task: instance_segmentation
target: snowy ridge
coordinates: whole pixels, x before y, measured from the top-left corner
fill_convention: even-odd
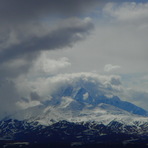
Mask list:
[[[139,125],[143,124],[148,122],[148,117],[145,117],[137,115],[132,114],[126,111],[111,105],[102,103],[94,107],[93,105],[79,103],[71,98],[65,97],[63,97],[61,102],[62,103],[55,106],[50,106],[40,105],[18,113],[12,116],[11,117],[11,118],[20,120],[24,120],[24,119],[30,122],[37,122],[42,125],[46,125],[47,126],[60,121],[65,120],[69,122],[79,123],[84,122],[90,122],[94,121],[100,124],[108,125],[111,121],[115,121],[128,125],[135,125],[135,123]]]

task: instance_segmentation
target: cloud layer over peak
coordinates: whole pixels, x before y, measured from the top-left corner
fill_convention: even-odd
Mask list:
[[[48,77],[42,77],[34,79],[27,79],[18,81],[17,86],[18,89],[20,94],[26,93],[24,96],[26,95],[27,100],[31,100],[27,102],[30,103],[32,103],[30,101],[32,100],[32,96],[35,96],[33,100],[40,101],[50,100],[51,96],[61,95],[63,90],[69,87],[73,87],[74,89],[78,89],[83,88],[94,91],[96,91],[96,92],[107,96],[116,95],[121,92],[122,92],[122,87],[120,79],[120,76],[114,75],[110,76],[100,75],[93,73],[72,73],[70,74],[60,74]],[[25,103],[24,103],[24,99],[20,99],[17,104],[25,104],[28,106],[26,100]],[[28,90],[23,87],[28,88]]]

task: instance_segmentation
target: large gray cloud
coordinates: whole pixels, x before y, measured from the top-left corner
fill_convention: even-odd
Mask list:
[[[50,49],[51,50],[56,49],[60,49],[67,46],[70,46],[77,41],[80,40],[80,35],[86,35],[89,30],[93,28],[93,24],[87,21],[81,20],[86,14],[86,13],[91,11],[97,7],[108,1],[108,0],[103,1],[103,0],[62,0],[41,0],[43,1],[37,0],[11,0],[13,1],[5,0],[0,0],[0,23],[1,21],[0,30],[1,35],[0,40],[0,62],[2,63],[7,61],[18,58],[22,58],[26,59],[26,63],[30,62],[34,59],[39,55],[39,51],[46,49]],[[53,29],[54,24],[53,22],[58,18],[60,21],[56,21],[56,23],[61,23],[62,20],[62,27],[60,25]],[[81,15],[81,19],[74,19],[63,21],[61,18],[80,17]],[[28,68],[27,67],[22,69]]]
[[[37,0],[15,0],[9,1],[11,0],[1,0],[0,3],[1,3],[0,8],[0,18],[3,20],[7,20],[16,21],[20,20],[25,21],[27,18],[27,20],[31,18],[31,19],[35,17],[37,18],[50,15],[57,14],[72,15],[78,15],[83,12],[88,10],[91,6],[93,6],[98,3],[102,3],[102,0],[62,0],[41,0],[43,1]]]
[[[34,32],[29,29],[30,30],[25,30],[24,34],[26,35],[25,37],[18,34],[23,34],[23,31],[18,30],[15,32],[15,36],[18,36],[16,40],[18,40],[15,42],[9,41],[10,39],[11,41],[10,36],[4,41],[5,43],[2,47],[2,43],[1,45],[0,56],[0,61],[1,65],[0,70],[1,71],[0,76],[10,76],[8,77],[14,76],[12,77],[17,76],[22,73],[26,72],[31,65],[33,60],[40,55],[40,52],[44,50],[49,50],[62,49],[62,48],[71,46],[76,42],[81,40],[85,38],[93,28],[93,24],[89,18],[82,19],[75,18],[71,19],[67,19],[61,22],[60,20],[61,25],[56,25],[58,26],[49,28],[41,28],[39,24],[38,29],[43,30],[44,30],[44,33],[36,32],[37,31]],[[23,64],[16,64],[16,62],[18,63],[21,59],[22,63]],[[12,40],[14,39],[13,37]]]
[[[97,4],[101,5],[102,1],[94,0],[53,0],[10,0],[0,0],[0,63],[0,85],[1,83],[0,92],[0,113],[10,112],[16,108],[15,104],[21,97],[23,98],[25,96],[20,96],[17,88],[16,87],[16,79],[22,74],[26,73],[30,68],[38,56],[40,56],[40,53],[45,50],[51,50],[60,49],[71,46],[76,42],[85,38],[94,27],[91,19],[85,18],[88,16],[84,14],[93,9]],[[34,94],[30,96],[34,99]]]
[[[23,29],[23,27],[30,22],[34,22],[34,26],[35,25],[42,20],[42,21],[47,19],[51,21],[51,19],[55,18],[55,16],[59,18],[61,17],[65,17],[78,16],[78,17],[83,14],[83,15],[91,10],[96,7],[96,4],[100,4],[99,5],[104,1],[100,0],[61,0],[41,0],[43,1],[37,0],[12,0],[13,1],[5,0],[0,0],[0,23],[1,21],[0,30],[2,32],[6,29],[8,33],[11,29],[13,29],[21,25]]]
[[[43,1],[37,0],[11,0],[13,1],[5,0],[0,0],[0,23],[1,21],[0,30],[0,56],[1,62],[5,62],[5,61],[13,58],[17,58],[23,55],[43,50],[44,49],[56,49],[71,45],[76,41],[80,39],[80,36],[75,36],[76,33],[84,34],[90,30],[93,25],[89,22],[74,19],[70,25],[72,26],[66,26],[69,25],[69,21],[64,21],[63,26],[53,30],[48,28],[55,25],[53,22],[62,24],[60,21],[54,21],[57,20],[63,20],[63,18],[77,17],[81,17],[81,20],[89,12],[94,11],[95,8],[109,1],[110,0],[61,0],[41,0]],[[36,56],[34,54],[31,58]]]
[[[16,105],[16,101],[18,100],[19,96],[18,92],[16,90],[15,83],[13,81],[9,80],[0,80],[0,117],[8,114],[12,112],[12,111],[16,111],[18,109]]]
[[[87,34],[89,30],[93,28],[93,24],[89,21],[77,19],[74,21],[70,19],[71,20],[65,21],[64,25],[59,27],[54,30],[48,32],[48,33],[43,36],[37,36],[33,34],[24,39],[25,40],[19,38],[19,42],[13,45],[11,45],[7,47],[1,48],[0,57],[0,61],[2,62],[9,59],[10,58],[16,57],[21,54],[22,55],[28,54],[34,52],[47,49],[51,50],[55,49],[59,49],[64,47],[72,45],[72,43],[73,43],[81,39],[83,35]]]
[[[85,38],[85,37],[93,27],[93,23],[92,22],[82,18],[78,19],[79,16],[85,12],[91,10],[97,4],[101,4],[103,1],[91,0],[92,1],[86,0],[62,0],[64,1],[57,0],[51,1],[53,0],[28,0],[30,1],[22,0],[23,1],[17,0],[10,1],[8,0],[0,0],[0,23],[1,21],[0,30],[0,35],[1,33],[0,42],[0,74],[1,77],[5,76],[6,77],[17,76],[22,73],[26,72],[31,65],[33,60],[40,55],[41,50],[49,50],[60,49],[64,47],[71,46],[77,41]],[[23,58],[24,63],[18,66],[14,66],[14,64],[9,63],[16,63],[17,60],[22,60]],[[62,15],[62,19],[60,18]]]

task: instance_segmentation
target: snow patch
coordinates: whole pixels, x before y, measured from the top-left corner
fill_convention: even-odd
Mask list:
[[[83,93],[83,100],[87,100],[89,96],[88,92],[87,91],[84,95]]]

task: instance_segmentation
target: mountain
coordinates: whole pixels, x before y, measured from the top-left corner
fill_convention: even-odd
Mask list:
[[[110,97],[107,96],[109,95],[105,92],[107,91],[100,88],[99,88],[94,84],[89,82],[89,83],[84,82],[76,85],[71,85],[66,87],[66,88],[59,90],[59,93],[53,94],[54,98],[58,98],[60,99],[62,97],[70,97],[77,101],[82,103],[86,103],[90,104],[94,106],[99,104],[102,103],[109,104],[129,112],[135,114],[144,116],[148,116],[148,112],[145,110],[129,102],[120,100],[121,99],[117,96],[110,94]]]
[[[97,147],[101,145],[109,146],[109,147],[114,145],[119,148],[122,147],[126,148],[127,147],[132,144],[133,145],[134,143],[134,148],[139,142],[141,143],[145,146],[144,142],[147,142],[148,136],[147,137],[148,131],[148,124],[143,124],[135,123],[135,125],[130,125],[132,126],[127,125],[114,121],[111,122],[107,125],[106,125],[92,121],[93,122],[84,122],[78,123],[68,122],[64,120],[60,121],[48,126],[41,125],[37,125],[39,124],[34,122],[21,121],[9,119],[10,120],[1,121],[0,126],[1,131],[0,133],[1,139],[0,143],[2,146],[9,147],[21,147],[41,147],[39,146],[46,147],[44,146],[51,147],[85,147],[89,145],[94,147],[94,143]],[[142,147],[142,145],[139,146]]]
[[[76,82],[63,87],[59,87],[51,96],[48,100],[44,101],[39,105],[22,110],[16,113],[6,117],[0,121],[0,138],[2,145],[11,146],[16,144],[25,146],[32,144],[39,144],[43,143],[50,144],[52,143],[54,145],[59,143],[65,144],[69,144],[66,146],[74,147],[83,146],[87,144],[116,144],[126,145],[130,144],[147,143],[148,141],[148,112],[145,110],[129,102],[123,101],[116,95],[108,93],[105,89],[98,87],[92,83]]]

